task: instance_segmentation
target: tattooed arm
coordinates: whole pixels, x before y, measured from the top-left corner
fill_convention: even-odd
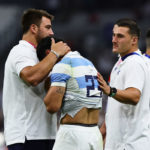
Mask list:
[[[65,87],[57,86],[53,86],[48,90],[47,94],[44,99],[44,102],[46,106],[47,111],[51,113],[55,113],[55,112],[59,111],[60,107],[61,107],[63,98],[65,91]]]

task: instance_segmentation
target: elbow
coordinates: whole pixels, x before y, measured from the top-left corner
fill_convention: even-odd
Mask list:
[[[39,83],[39,82],[32,80],[31,81],[30,79],[29,84],[34,87],[38,85]]]
[[[133,102],[132,100],[131,105],[135,105],[133,106],[137,105],[138,102],[134,101]]]
[[[137,105],[140,99],[141,95],[140,91],[137,95],[136,93],[136,96],[133,101],[133,105]]]
[[[60,107],[59,107],[53,103],[52,104],[49,100],[48,102],[46,98],[45,97],[44,101],[46,108],[47,112],[51,113],[51,114],[55,113],[59,111]]]
[[[52,114],[53,114],[59,111],[60,110],[56,108],[58,107],[50,106],[46,106],[47,113],[48,112]]]
[[[136,98],[132,99],[131,104],[135,106],[136,105],[137,105],[140,99],[141,98],[137,96]]]
[[[126,96],[127,104],[136,105],[137,105],[140,99],[141,95],[141,93],[138,89],[134,88],[133,88],[126,89],[127,93],[126,91]]]
[[[26,80],[27,84],[28,84],[34,87],[38,85],[40,83],[38,82],[34,79],[29,77],[30,78],[26,78]]]

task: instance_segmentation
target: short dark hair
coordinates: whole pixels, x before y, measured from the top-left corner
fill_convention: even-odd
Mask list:
[[[31,9],[26,10],[23,15],[22,18],[22,26],[23,34],[27,32],[29,29],[32,23],[33,24],[37,24],[35,25],[39,26],[41,22],[41,20],[43,16],[50,19],[52,21],[54,18],[54,16],[48,13],[48,12],[44,10],[29,8]]]
[[[140,36],[140,29],[137,24],[135,20],[128,18],[123,18],[118,20],[117,20],[115,24],[119,26],[126,27],[130,28],[129,29],[129,33],[132,35],[134,35],[138,37],[139,40]]]
[[[51,37],[48,36],[48,37],[43,38],[39,43],[36,49],[38,59],[41,61],[46,55],[46,50],[51,50],[51,44],[52,42]],[[55,37],[54,40],[55,38],[55,42],[64,41],[62,39],[58,38]]]

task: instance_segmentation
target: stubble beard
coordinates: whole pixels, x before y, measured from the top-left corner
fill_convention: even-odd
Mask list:
[[[39,44],[39,43],[43,38],[47,37],[51,37],[52,38],[54,36],[41,36],[41,34],[37,34],[36,39],[37,43]]]
[[[41,36],[39,32],[36,36],[36,40],[38,44],[39,44],[39,43],[44,37]]]

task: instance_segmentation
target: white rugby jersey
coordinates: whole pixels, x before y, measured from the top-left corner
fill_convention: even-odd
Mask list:
[[[148,65],[150,65],[150,55],[146,54],[142,54],[145,56],[145,59]]]
[[[112,97],[108,97],[108,101],[106,117],[106,129],[107,133],[106,138],[105,150],[149,150],[150,148],[150,93],[150,84],[149,80],[150,76],[150,73],[142,55],[141,55],[140,51],[136,51],[134,55],[129,55],[122,61],[118,60],[118,61],[113,68],[111,73],[110,82],[110,86],[122,90],[132,87],[136,88],[137,89],[141,92],[141,96],[139,101],[136,105],[124,104],[120,102],[119,102]]]
[[[44,81],[37,85],[38,86],[33,87],[25,83],[19,76],[22,69],[28,66],[33,66],[39,62],[36,53],[36,49],[30,44],[27,41],[21,40],[18,45],[13,48],[10,52],[5,65],[4,85],[3,88],[3,103],[4,125],[4,132],[5,136],[6,144],[9,145],[17,143],[24,143],[26,138],[29,140],[50,139],[54,139],[56,135],[57,127],[57,118],[56,114],[50,115],[46,110],[45,105],[43,101],[45,94],[44,85]]]
[[[82,109],[83,107],[90,108],[100,108],[102,105],[102,93],[99,87],[99,85],[97,79],[97,71],[93,64],[88,60],[80,55],[77,51],[73,52],[69,52],[60,62],[55,65],[51,73],[51,86],[61,86],[66,87],[66,91],[63,102],[61,110],[61,118],[67,114],[68,114],[73,117],[74,117],[76,113]]]

